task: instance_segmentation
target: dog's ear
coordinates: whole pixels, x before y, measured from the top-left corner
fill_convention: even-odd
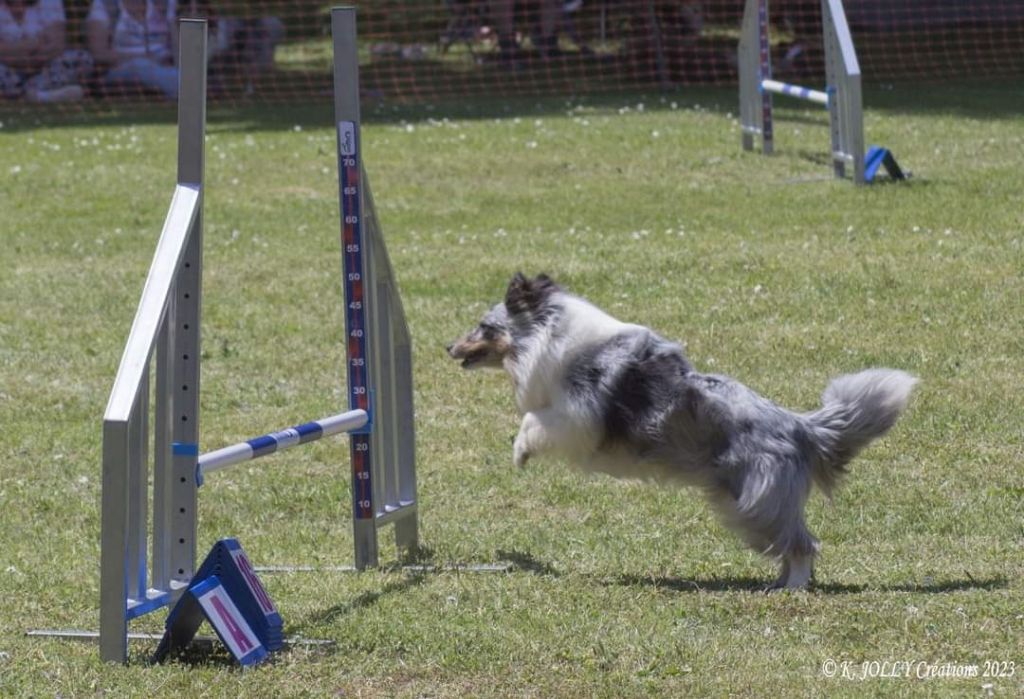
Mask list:
[[[509,313],[513,316],[525,313],[535,313],[545,302],[550,294],[558,290],[558,287],[548,275],[542,274],[531,280],[524,276],[521,272],[517,272],[510,282],[506,292],[505,305]]]
[[[537,293],[545,296],[560,290],[559,285],[549,276],[545,273],[540,273],[532,282],[534,288]]]
[[[510,281],[507,288],[505,296],[505,306],[510,315],[515,315],[529,310],[530,286],[530,281],[520,272],[516,272]]]
[[[506,295],[514,289],[521,289],[529,285],[529,279],[520,271],[517,271],[513,276],[508,285]]]

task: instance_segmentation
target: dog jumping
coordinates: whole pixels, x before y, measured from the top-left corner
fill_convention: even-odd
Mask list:
[[[580,297],[568,293],[545,274],[530,279],[518,272],[508,285],[504,301],[493,306],[470,333],[447,347],[448,354],[466,369],[503,368],[510,376],[522,421],[513,445],[513,462],[520,467],[539,454],[558,453],[584,469],[619,477],[693,486],[702,490],[728,527],[756,551],[780,563],[781,573],[772,588],[804,588],[810,581],[820,542],[805,527],[804,508],[814,483],[828,496],[847,472],[847,465],[860,451],[891,428],[907,404],[917,379],[900,370],[872,369],[836,378],[825,388],[820,409],[804,414],[781,408],[730,377],[696,372],[680,347],[643,326],[621,322]]]

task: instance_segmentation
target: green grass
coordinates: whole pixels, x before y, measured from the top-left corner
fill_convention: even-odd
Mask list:
[[[129,667],[103,665],[93,645],[24,637],[32,628],[97,628],[99,574],[100,420],[173,186],[174,128],[158,114],[143,121],[96,116],[93,125],[34,124],[30,116],[5,117],[0,133],[0,508],[0,696],[822,696],[1014,696],[1024,691],[1022,306],[1024,258],[1023,100],[1005,84],[868,92],[867,140],[887,144],[916,176],[908,183],[860,188],[830,179],[820,112],[782,110],[774,158],[741,152],[732,90],[513,102],[367,112],[365,158],[414,337],[423,560],[434,563],[512,561],[510,574],[407,573],[393,566],[361,574],[273,575],[264,581],[285,616],[286,634],[335,640],[331,648],[296,648],[253,672],[239,672],[220,651],[153,668],[144,663],[154,644],[133,642]],[[812,591],[762,595],[774,571],[721,527],[695,493],[583,476],[551,460],[513,469],[510,444],[518,423],[505,377],[460,371],[443,346],[470,326],[515,270],[545,271],[622,318],[651,325],[684,343],[698,368],[731,374],[788,407],[811,409],[830,375],[878,364],[905,368],[923,380],[908,412],[891,434],[864,454],[832,504],[814,497],[808,519],[824,546]],[[213,114],[207,145],[202,447],[209,449],[345,407],[334,138],[327,109]],[[257,564],[345,564],[351,562],[347,446],[329,440],[212,476],[201,494],[200,550],[222,535],[237,535]],[[844,680],[823,676],[822,663],[903,661],[979,665],[991,660],[1015,663],[1014,677]],[[159,630],[160,612],[133,623],[135,630]],[[397,561],[386,531],[383,561]]]

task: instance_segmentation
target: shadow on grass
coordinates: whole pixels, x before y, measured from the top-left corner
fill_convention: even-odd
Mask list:
[[[165,661],[157,662],[148,657],[147,662],[152,665],[169,663],[187,666],[191,668],[214,667],[235,668],[242,672],[246,669],[239,664],[217,637],[203,636],[194,639],[184,648],[174,653]],[[334,651],[336,644],[334,640],[310,640],[301,639],[286,640],[284,648],[271,654],[265,663],[271,665],[298,649],[304,649],[304,657],[308,658],[312,655],[327,655]]]
[[[305,648],[307,653],[311,652],[326,655],[334,651],[336,645],[335,641],[324,640],[302,641],[303,630],[313,626],[330,624],[334,620],[375,604],[385,596],[401,594],[424,582],[426,575],[420,571],[405,577],[399,581],[388,583],[381,590],[364,592],[350,601],[312,612],[292,623],[288,623],[288,636],[299,636],[298,640],[286,642],[285,653],[291,652],[299,648]],[[172,662],[195,667],[206,666],[237,666],[235,660],[218,639],[210,637],[197,637],[185,648],[170,657]],[[285,654],[279,653],[271,657],[277,659]]]
[[[511,550],[498,550],[497,555],[498,559],[508,561],[513,567],[513,571],[520,571],[532,573],[538,575],[558,577],[561,573],[549,563],[539,560],[530,553],[513,549]]]
[[[289,626],[298,630],[314,625],[328,624],[355,611],[372,606],[384,597],[403,593],[424,583],[427,576],[421,572],[416,572],[405,577],[401,580],[388,583],[380,590],[364,592],[350,601],[334,605],[325,609],[312,612]]]
[[[421,544],[416,544],[415,546],[403,550],[400,556],[399,567],[413,565],[428,565],[433,563],[436,556],[434,548]]]
[[[662,576],[644,576],[632,574],[624,574],[610,580],[603,581],[606,586],[647,586],[659,589],[683,592],[763,592],[770,581],[765,579],[748,577],[731,577],[700,579],[690,579]]]
[[[603,581],[605,585],[626,586],[647,586],[679,592],[765,592],[772,580],[768,578],[728,577],[701,579],[688,579],[673,577],[624,574],[610,580]],[[1007,579],[1001,576],[978,580],[968,575],[963,579],[938,581],[921,584],[871,585],[835,583],[812,583],[809,591],[826,594],[858,594],[870,592],[899,592],[933,594],[971,590],[992,590],[1006,587]]]
[[[938,581],[921,584],[910,583],[890,585],[869,585],[834,583],[814,583],[810,589],[828,594],[858,594],[866,592],[899,592],[931,594],[973,590],[983,590],[988,591],[1007,587],[1008,580],[1001,576],[997,576],[985,579],[976,579],[968,575],[963,579]]]
[[[235,659],[219,639],[212,636],[200,636],[193,639],[187,646],[171,653],[165,660],[155,661],[151,657],[147,658],[148,664],[153,665],[169,664],[186,666],[190,668],[212,667],[223,668],[237,668],[240,672],[244,669]]]

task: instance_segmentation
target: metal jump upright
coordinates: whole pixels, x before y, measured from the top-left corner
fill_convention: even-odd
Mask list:
[[[179,36],[179,76],[177,184],[103,418],[101,544],[100,649],[103,660],[124,662],[127,657],[127,621],[169,604],[186,588],[195,571],[197,486],[195,478],[199,422],[200,328],[203,231],[204,145],[206,108],[206,22],[197,20],[181,20]],[[156,351],[151,557],[146,550],[149,518],[149,415],[151,358]]]
[[[341,432],[351,433],[354,546],[356,569],[378,565],[377,528],[394,522],[398,547],[414,547],[417,542],[417,516],[411,343],[396,282],[379,227],[361,160],[355,10],[347,8],[333,10],[338,153],[350,411],[200,455],[199,448],[200,329],[203,259],[204,148],[206,109],[206,22],[181,19],[179,37],[178,167],[177,183],[103,418],[100,626],[100,656],[107,661],[126,662],[129,620],[176,602],[196,575],[197,493],[205,473]],[[152,447],[152,486],[149,467]]]
[[[393,521],[397,547],[414,548],[418,537],[416,491],[411,341],[391,262],[381,233],[362,156],[356,16],[355,7],[333,8],[331,15],[334,52],[334,95],[342,237],[343,284],[345,289],[349,408],[368,410],[372,422],[369,429],[352,433],[351,446],[355,551],[355,566],[360,569],[378,565],[377,529]]]
[[[841,0],[821,0],[821,6],[826,79],[827,85],[824,91],[789,84],[772,79],[769,30],[769,0],[746,0],[739,45],[739,78],[742,143],[744,150],[753,150],[756,136],[761,136],[763,153],[770,154],[774,151],[774,136],[772,112],[772,94],[779,94],[816,103],[828,109],[831,135],[831,158],[835,176],[843,179],[848,173],[855,183],[862,184],[872,181],[880,166],[884,166],[893,179],[903,179],[904,175],[887,149],[874,146],[865,154],[860,66]]]

